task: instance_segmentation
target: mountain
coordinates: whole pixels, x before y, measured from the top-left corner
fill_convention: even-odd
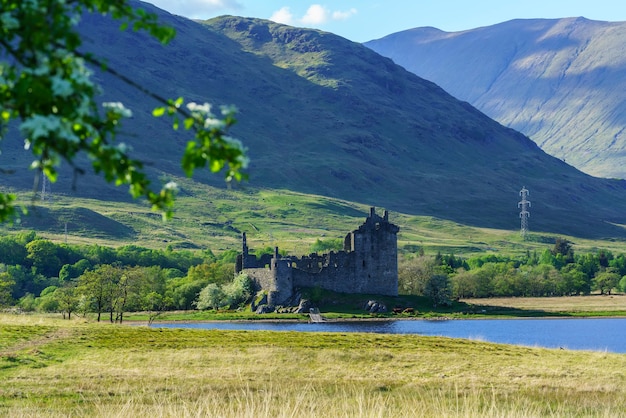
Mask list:
[[[460,32],[445,32],[429,27],[415,28],[365,43],[369,47],[418,75],[434,82],[459,99],[467,101],[494,119],[529,136],[548,153],[564,160],[585,172],[596,176],[626,178],[626,167],[623,163],[626,152],[626,99],[623,93],[626,89],[626,22],[600,22],[580,18],[514,20],[499,24]]]
[[[531,230],[592,237],[624,237],[626,220],[626,182],[594,178],[545,153],[527,137],[495,122],[467,103],[457,100],[435,84],[419,77],[362,45],[326,32],[290,27],[263,20],[226,16],[203,22],[187,20],[142,4],[147,10],[157,12],[162,22],[176,28],[178,37],[166,47],[140,33],[119,31],[119,24],[101,16],[84,16],[80,27],[87,41],[84,48],[107,60],[109,66],[163,96],[219,104],[235,104],[239,109],[239,121],[232,133],[249,147],[250,179],[242,188],[282,189],[339,198],[413,215],[430,215],[470,225],[514,230],[519,227],[518,193],[524,185],[531,193]],[[186,142],[182,133],[173,133],[165,120],[152,118],[151,109],[157,105],[139,91],[111,75],[95,70],[104,91],[102,101],[119,100],[133,110],[133,119],[125,122],[121,139],[133,147],[135,157],[146,161],[155,178],[163,180],[181,175],[178,159]],[[76,190],[71,189],[72,178],[69,174],[52,188],[57,192],[115,201],[126,196],[88,175],[78,177]],[[16,168],[28,162],[28,154],[18,145],[6,145],[0,161]],[[31,176],[19,174],[0,177],[2,184],[24,189],[32,186]],[[196,181],[220,184],[220,177],[200,172]],[[182,189],[187,197],[194,192]]]

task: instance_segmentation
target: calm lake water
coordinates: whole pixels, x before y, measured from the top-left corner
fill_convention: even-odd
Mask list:
[[[153,327],[234,330],[261,330],[311,332],[357,332],[403,334],[415,334],[431,336],[441,336],[519,345],[580,350],[588,350],[626,353],[626,318],[542,319],[491,319],[469,320],[404,320],[336,322],[314,323],[268,322],[259,321],[249,322],[172,323],[152,324]]]

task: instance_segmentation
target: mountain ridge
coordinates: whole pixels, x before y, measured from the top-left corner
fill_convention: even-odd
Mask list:
[[[626,178],[626,171],[621,162],[626,153],[626,104],[619,93],[626,88],[626,54],[623,46],[626,39],[626,22],[601,22],[578,17],[559,19],[517,19],[490,26],[456,32],[433,31],[429,28],[415,28],[365,43],[369,47],[386,56],[413,72],[436,83],[459,99],[468,101],[491,117],[529,136],[547,152],[593,175],[608,177]]]
[[[203,22],[190,21],[143,5],[179,32],[172,44],[164,47],[143,33],[120,32],[116,23],[103,16],[86,16],[81,24],[86,49],[95,51],[115,69],[131,76],[142,85],[165,97],[184,97],[189,101],[234,104],[240,109],[239,120],[232,133],[248,146],[251,160],[250,181],[242,187],[273,188],[339,198],[409,214],[435,216],[474,226],[511,229],[519,227],[518,192],[524,186],[531,190],[532,211],[531,229],[577,236],[624,237],[626,221],[626,182],[593,178],[544,153],[527,137],[495,122],[469,104],[455,99],[434,83],[420,78],[366,47],[326,32],[290,27],[263,20],[226,16]],[[157,182],[182,174],[175,158],[185,145],[185,136],[171,130],[166,120],[152,118],[151,109],[158,105],[119,80],[96,69],[96,78],[104,87],[103,101],[120,100],[133,110],[134,117],[125,124],[120,139],[134,148],[134,156],[148,162],[147,167]],[[77,191],[70,189],[71,173],[66,173],[66,181],[53,186],[58,192],[114,200],[126,194],[104,185],[92,175],[79,178]],[[24,160],[24,150],[18,148],[3,153],[0,158],[16,167]],[[193,177],[200,183],[221,184],[219,177],[202,171]],[[29,184],[1,178],[1,184],[29,189]]]

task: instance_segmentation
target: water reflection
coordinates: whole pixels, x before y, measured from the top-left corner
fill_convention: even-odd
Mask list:
[[[246,322],[210,322],[153,324],[153,327],[211,329],[228,330],[259,330],[313,332],[356,332],[402,334],[415,334],[469,339],[518,345],[585,350],[606,351],[626,354],[626,318],[551,319],[492,319],[470,320],[399,320],[377,321],[355,321],[310,323],[250,321]]]

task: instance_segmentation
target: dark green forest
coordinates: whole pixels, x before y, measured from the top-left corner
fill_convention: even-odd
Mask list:
[[[34,231],[0,238],[0,305],[24,311],[58,312],[69,318],[74,313],[96,313],[97,319],[121,323],[125,312],[147,311],[157,315],[163,311],[224,308],[240,308],[254,295],[249,280],[234,277],[235,249],[216,255],[211,251],[174,250],[170,247],[158,250],[129,245],[114,248],[96,245],[69,245],[38,237]],[[585,295],[594,292],[609,294],[615,290],[626,291],[626,255],[600,250],[595,253],[575,254],[569,241],[557,238],[555,244],[539,254],[535,252],[516,257],[493,254],[483,254],[465,258],[449,254],[427,255],[420,251],[402,254],[399,261],[399,293],[425,296],[431,299],[434,306],[447,304],[454,299],[506,296],[558,296]],[[337,243],[317,240],[311,247],[312,251],[330,248]],[[270,247],[257,250],[258,255],[272,251]]]

